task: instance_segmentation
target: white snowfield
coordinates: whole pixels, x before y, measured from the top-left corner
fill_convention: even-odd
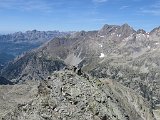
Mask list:
[[[104,58],[105,54],[104,56],[104,53],[100,53],[102,54],[98,57],[100,58]]]

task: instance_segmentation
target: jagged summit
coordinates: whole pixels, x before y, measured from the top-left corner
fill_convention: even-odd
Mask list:
[[[155,28],[150,32],[151,34],[154,33],[160,32],[160,26]]]
[[[121,28],[119,27],[126,28],[133,28],[126,23],[120,26],[121,25],[112,25],[106,24],[101,28],[103,29],[116,28]]]
[[[121,25],[121,27],[131,28],[131,26],[127,23],[123,23],[125,24]]]
[[[146,34],[146,31],[142,29],[138,29],[140,30],[137,30],[137,34],[141,34],[139,33],[143,34]]]
[[[126,23],[121,26],[122,32],[126,32],[124,31],[129,32],[135,32],[135,30],[130,26]]]
[[[119,28],[121,26],[115,25],[111,25],[105,24],[100,31],[100,32],[107,33],[110,31],[110,32],[115,30]]]
[[[102,29],[106,29],[114,27],[121,27],[118,25],[113,25],[105,24],[102,28]]]
[[[99,30],[99,34],[102,36],[103,35],[107,35],[108,38],[111,34],[112,35],[117,36],[117,35],[124,38],[125,37],[127,37],[131,34],[135,33],[135,30],[127,24],[124,24],[120,26],[118,25],[109,25],[107,24],[103,26],[101,30]],[[118,39],[117,37],[116,39]]]

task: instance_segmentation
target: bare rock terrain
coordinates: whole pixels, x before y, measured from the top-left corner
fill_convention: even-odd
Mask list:
[[[110,80],[106,79],[101,79],[101,80],[90,77],[90,79],[86,79],[85,77],[78,75],[72,71],[68,70],[63,71],[55,72],[50,76],[49,80],[45,80],[41,81],[38,85],[33,82],[29,83],[29,84],[9,86],[1,86],[2,92],[1,96],[2,98],[0,104],[1,106],[7,103],[6,108],[0,107],[1,114],[3,120],[60,120],[64,119],[75,120],[156,120],[150,105],[144,98],[140,96],[132,90],[128,88],[121,85],[115,81]],[[12,98],[12,100],[8,98]]]

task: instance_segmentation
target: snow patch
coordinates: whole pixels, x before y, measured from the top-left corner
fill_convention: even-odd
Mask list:
[[[150,49],[152,47],[149,46],[146,48]]]
[[[115,35],[115,33],[110,34],[113,35]]]
[[[102,54],[98,57],[100,58],[104,58],[105,54],[104,56],[104,53],[100,53]]]
[[[160,43],[155,43],[157,45]]]
[[[101,44],[99,44],[102,49],[103,45]]]
[[[104,38],[104,36],[99,36],[102,38]]]
[[[117,34],[117,37],[121,37],[122,35],[121,34]]]

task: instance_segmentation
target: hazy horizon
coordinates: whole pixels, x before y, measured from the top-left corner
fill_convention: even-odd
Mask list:
[[[81,31],[89,31],[100,30],[105,24],[104,25],[99,27],[100,28],[94,29],[88,29],[84,30],[86,29],[72,30],[65,30],[51,29],[50,30],[44,29],[32,29],[24,30],[10,31],[0,31],[0,34],[4,35],[7,34],[12,34],[17,32],[21,32],[24,33],[28,31],[34,31],[32,30],[43,31],[53,31],[66,32],[72,32],[76,31],[74,32]],[[155,28],[160,27],[160,26],[155,26],[154,28],[150,28],[152,29],[148,31],[142,28],[134,28],[132,25],[131,27],[135,30],[137,30],[142,29],[146,31],[146,32],[150,32]],[[109,24],[109,25],[113,25],[113,24]],[[123,25],[122,23],[120,26]],[[116,24],[114,24],[114,25],[118,25]]]

